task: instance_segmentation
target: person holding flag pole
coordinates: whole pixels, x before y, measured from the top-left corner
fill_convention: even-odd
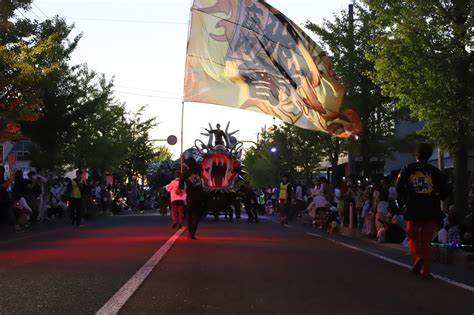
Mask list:
[[[187,46],[181,128],[181,172],[183,179],[187,181],[187,194],[193,204],[187,206],[194,211],[198,211],[199,198],[200,172],[196,161],[191,157],[185,160],[183,154],[183,130],[184,102],[192,102],[213,104],[256,111],[270,115],[297,127],[325,132],[337,137],[346,138],[360,134],[362,130],[362,124],[358,114],[351,109],[340,110],[347,90],[338,80],[330,59],[322,49],[297,25],[276,9],[263,0],[230,1],[226,0],[208,1],[195,0],[192,4]],[[190,226],[190,238],[195,239],[196,220]],[[183,164],[188,167],[185,172]]]

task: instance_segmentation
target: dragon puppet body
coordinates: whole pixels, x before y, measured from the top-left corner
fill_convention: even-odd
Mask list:
[[[183,152],[183,163],[185,168],[192,167],[198,167],[201,175],[201,182],[203,189],[203,215],[210,213],[217,220],[220,213],[224,213],[232,221],[234,210],[239,212],[235,213],[239,217],[240,205],[236,188],[238,181],[243,180],[244,171],[242,161],[242,149],[243,143],[238,141],[233,135],[239,131],[229,132],[230,121],[224,130],[220,130],[217,124],[217,129],[212,129],[211,123],[203,135],[208,137],[207,143],[197,139],[194,146],[188,149]],[[160,172],[172,174],[173,170],[179,168],[179,160],[169,163],[156,162],[150,165],[148,173]]]

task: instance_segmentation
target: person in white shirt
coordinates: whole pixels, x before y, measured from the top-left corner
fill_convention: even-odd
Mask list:
[[[178,229],[182,228],[182,222],[183,210],[185,203],[186,197],[186,189],[184,181],[180,186],[181,179],[179,170],[177,171],[175,175],[175,179],[168,184],[165,188],[170,193],[171,197],[171,207],[172,229],[176,228],[178,220]],[[177,220],[175,219],[177,215]]]

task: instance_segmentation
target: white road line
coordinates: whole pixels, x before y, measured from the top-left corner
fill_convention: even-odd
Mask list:
[[[329,238],[323,236],[318,234],[307,232],[306,234],[327,240],[338,244],[345,247],[376,257],[383,260],[394,264],[407,269],[412,269],[412,266],[384,256],[374,253],[370,251],[359,248],[339,241]],[[469,291],[474,292],[474,287],[458,282],[442,276],[436,274],[432,274],[434,278]]]
[[[101,309],[96,312],[96,315],[106,315],[117,314],[134,293],[148,276],[158,263],[159,263],[166,253],[185,230],[186,229],[182,228],[169,238],[165,244],[158,249],[155,253],[111,298],[103,305]]]

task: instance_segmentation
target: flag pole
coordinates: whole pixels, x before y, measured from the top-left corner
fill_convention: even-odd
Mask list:
[[[182,177],[183,175],[183,170],[184,158],[183,154],[184,150],[184,110],[185,108],[184,103],[184,99],[186,95],[185,91],[186,89],[186,75],[187,71],[185,66],[184,85],[184,94],[182,103],[181,114],[181,141],[180,146],[181,144],[180,165],[180,172]],[[186,66],[187,64],[187,57],[189,44],[189,40],[191,29],[191,22],[192,14],[193,0],[190,0],[190,11],[188,25],[188,32],[186,50]]]
[[[183,174],[183,159],[184,143],[183,139],[184,135],[184,101],[182,101],[181,116],[181,141],[180,146],[181,144],[180,164],[180,172],[182,176]]]

